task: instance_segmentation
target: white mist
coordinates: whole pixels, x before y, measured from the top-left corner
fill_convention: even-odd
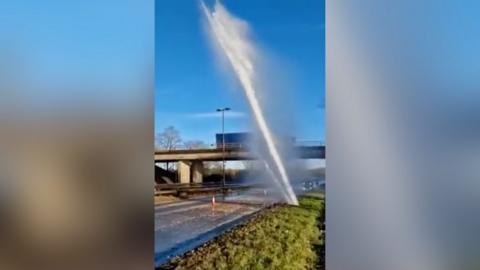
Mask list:
[[[212,11],[207,8],[203,2],[201,2],[203,10],[206,16],[212,37],[217,43],[219,48],[218,53],[226,56],[243,88],[259,129],[265,141],[271,159],[279,176],[274,178],[282,188],[282,193],[288,203],[297,205],[298,201],[290,183],[284,164],[281,158],[270,129],[265,119],[262,109],[258,100],[254,82],[255,74],[255,70],[254,59],[256,51],[252,41],[247,38],[247,31],[248,27],[247,23],[232,16],[217,0]]]

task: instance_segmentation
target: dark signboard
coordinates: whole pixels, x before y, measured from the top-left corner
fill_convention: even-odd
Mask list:
[[[225,144],[227,146],[244,147],[251,143],[252,141],[252,134],[247,132],[241,132],[237,133],[226,133],[224,134]],[[220,134],[216,134],[216,143],[217,147],[222,147],[223,135],[222,133],[218,133]]]

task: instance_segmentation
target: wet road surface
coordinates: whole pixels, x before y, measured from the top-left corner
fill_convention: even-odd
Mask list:
[[[174,256],[179,255],[213,238],[222,232],[236,225],[252,214],[269,204],[274,203],[277,199],[269,198],[262,192],[227,195],[224,199],[222,195],[215,195],[216,202],[212,207],[212,196],[208,196],[165,204],[155,206],[155,265],[158,266],[166,262]]]
[[[279,201],[280,195],[263,189],[251,189],[251,190],[225,196],[221,195],[215,195],[216,204],[212,207],[212,195],[194,198],[155,206],[155,266],[159,266],[164,263],[168,262],[172,257],[182,254],[198,246],[240,223],[256,212],[267,206]],[[304,185],[297,187],[297,194],[302,193],[319,185],[319,182],[305,186]]]

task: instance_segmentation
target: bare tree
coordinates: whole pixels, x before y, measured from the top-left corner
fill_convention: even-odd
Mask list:
[[[184,144],[185,148],[190,149],[203,149],[208,148],[208,145],[202,141],[200,140],[190,140],[192,141],[188,141],[184,142]]]
[[[168,126],[170,127],[165,128],[163,132],[157,134],[155,140],[156,138],[156,147],[157,149],[168,150],[173,150],[175,149],[181,144],[182,140],[180,134],[181,133],[172,126]]]
[[[155,139],[155,145],[156,149],[167,150],[173,150],[180,146],[182,141],[180,134],[181,133],[172,126],[168,126],[170,127],[165,128],[163,132],[156,134]],[[166,165],[165,169],[168,170],[174,170],[175,168],[174,167],[174,163],[172,167],[170,163],[167,162]]]

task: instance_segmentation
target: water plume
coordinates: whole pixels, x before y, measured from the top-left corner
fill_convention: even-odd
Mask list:
[[[254,116],[257,125],[265,142],[269,155],[268,160],[272,160],[272,165],[279,177],[273,178],[281,188],[287,202],[291,204],[298,204],[296,196],[289,181],[288,175],[275,142],[274,138],[265,118],[259,101],[257,95],[257,90],[255,86],[255,79],[256,71],[255,60],[258,56],[253,43],[247,36],[248,30],[248,23],[233,16],[223,7],[219,1],[216,1],[213,10],[208,9],[202,0],[201,5],[206,17],[211,35],[218,47],[217,53],[226,57],[232,68],[244,91]]]

